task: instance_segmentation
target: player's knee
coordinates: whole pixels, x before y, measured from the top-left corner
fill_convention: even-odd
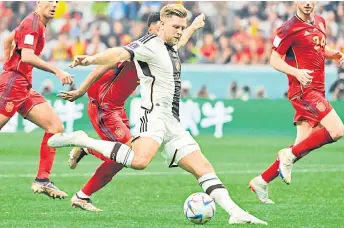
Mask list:
[[[64,132],[64,127],[62,123],[54,123],[49,126],[47,126],[49,127],[45,130],[50,133],[55,134],[59,133]]]
[[[341,125],[335,132],[333,138],[334,141],[336,141],[342,138],[344,134],[344,125]]]
[[[338,128],[334,129],[333,130],[329,132],[333,140],[336,141],[342,138],[344,134],[344,125],[339,126]]]
[[[135,157],[134,155],[134,158],[132,162],[131,167],[138,170],[142,170],[146,168],[149,165],[150,161],[150,160],[145,157],[141,156],[137,156]]]

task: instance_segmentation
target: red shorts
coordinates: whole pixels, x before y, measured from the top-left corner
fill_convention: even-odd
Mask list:
[[[88,106],[88,112],[89,118],[94,128],[98,135],[101,139],[110,141],[119,142],[124,144],[131,140],[132,136],[130,130],[129,121],[126,113],[124,108],[117,109],[105,110],[98,106],[95,102],[89,101]],[[101,154],[95,153],[93,155],[103,160],[105,159]]]
[[[110,141],[119,142],[124,144],[128,142],[132,137],[130,130],[129,121],[126,113],[123,107],[117,110],[105,110],[101,108],[95,103],[90,101],[88,104],[88,114],[91,122],[95,130],[101,139]]]
[[[22,75],[16,72],[9,72],[5,71],[0,74],[0,113],[8,117],[11,117],[17,112],[25,118],[29,112],[35,105],[46,102],[45,98],[41,94],[36,91],[32,89],[26,78]]]
[[[294,118],[294,124],[297,122],[302,121],[306,121],[313,127],[317,126],[324,117],[333,109],[330,103],[328,102],[323,94],[316,91],[311,91],[306,93],[301,96],[291,100],[291,103],[296,111]]]

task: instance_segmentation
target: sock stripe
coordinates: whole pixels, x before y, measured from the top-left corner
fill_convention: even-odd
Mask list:
[[[215,178],[211,178],[203,181],[199,183],[202,188],[202,186],[203,184],[208,181],[213,180],[218,180],[218,177],[213,177]]]
[[[215,184],[217,185],[213,185],[206,189],[206,193],[209,195],[212,194],[210,193],[216,189],[223,188],[224,188],[226,187],[222,184]]]
[[[131,150],[129,147],[126,154],[123,164],[125,167],[127,162],[130,152],[131,152]]]
[[[110,155],[110,159],[114,161],[116,161],[117,154],[121,146],[121,144],[119,143],[115,143],[114,147]]]

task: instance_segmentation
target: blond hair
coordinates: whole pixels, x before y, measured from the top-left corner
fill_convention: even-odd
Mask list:
[[[182,18],[186,18],[187,16],[187,11],[185,7],[181,4],[170,4],[163,7],[160,12],[160,18],[166,18],[164,17],[171,18],[172,16],[176,16]]]

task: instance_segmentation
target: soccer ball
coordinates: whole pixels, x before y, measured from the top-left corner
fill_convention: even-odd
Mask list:
[[[204,224],[211,220],[215,215],[216,208],[214,200],[207,194],[203,193],[194,193],[187,198],[184,204],[184,215],[185,215],[187,219],[196,224]]]

